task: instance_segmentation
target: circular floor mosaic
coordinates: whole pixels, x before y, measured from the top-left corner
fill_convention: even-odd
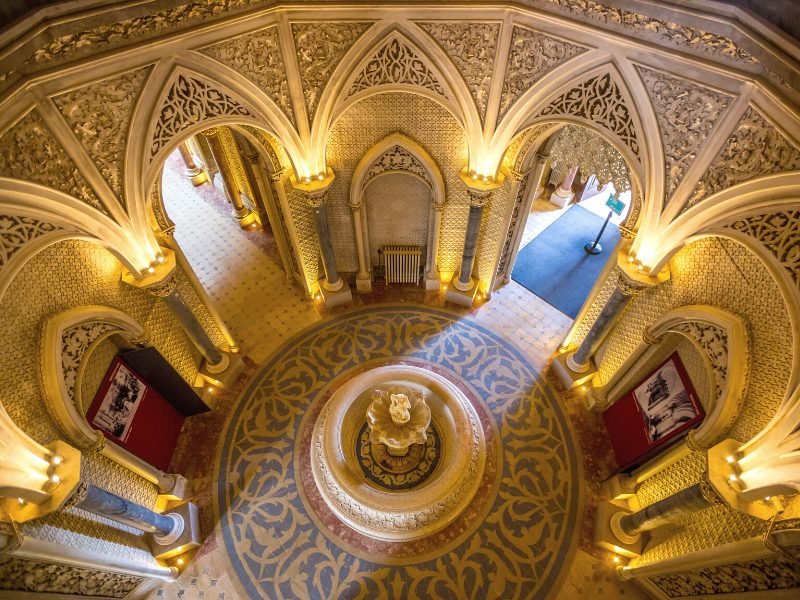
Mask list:
[[[259,371],[234,410],[226,431],[219,465],[216,504],[227,554],[248,598],[545,598],[551,595],[560,571],[569,564],[579,512],[580,480],[575,445],[564,414],[547,384],[513,345],[467,318],[443,310],[405,305],[357,309],[308,328],[285,345]],[[468,510],[444,530],[419,541],[398,543],[365,538],[324,510],[309,469],[308,449],[315,415],[339,386],[369,368],[400,363],[428,369],[459,385],[477,408],[490,451],[480,490]]]

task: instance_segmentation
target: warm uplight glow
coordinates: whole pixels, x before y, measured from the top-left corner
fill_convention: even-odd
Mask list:
[[[733,464],[735,461],[735,457],[731,455],[730,455],[726,457],[726,460],[728,464]]]
[[[616,564],[620,564],[621,560],[619,556],[614,556],[613,561]]]
[[[729,475],[729,480],[730,482],[734,482],[738,481],[738,479],[737,475],[732,473],[732,474]]]
[[[23,498],[19,497],[17,499],[20,506],[21,506],[25,505],[26,501]]]
[[[155,268],[151,266],[146,269],[147,273],[151,274],[155,273]]]
[[[182,558],[178,558],[177,561],[176,561],[179,566],[183,566],[184,564],[184,560]]]
[[[319,173],[321,174],[318,174],[317,178],[319,181],[323,181],[325,178],[325,174],[323,173]]]
[[[50,483],[57,484],[61,482],[61,480],[60,476],[56,474],[52,474],[49,479]]]
[[[207,388],[206,388],[208,393],[213,393],[214,389],[212,386],[207,386]]]
[[[771,500],[771,496],[766,496],[764,499],[765,502],[769,503]]]
[[[63,463],[63,457],[59,455],[53,455],[50,460],[51,464],[54,465],[59,465]]]
[[[165,260],[163,255],[159,254],[156,258],[156,262],[159,264],[163,264]]]

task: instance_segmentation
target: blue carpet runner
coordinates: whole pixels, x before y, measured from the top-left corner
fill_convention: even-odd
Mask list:
[[[578,205],[574,205],[519,252],[511,278],[574,320],[620,237],[619,229],[610,222],[600,241],[603,252],[594,256],[584,251],[584,245],[593,241],[602,226],[604,219]]]

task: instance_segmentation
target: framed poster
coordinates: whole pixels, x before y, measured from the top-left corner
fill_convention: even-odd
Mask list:
[[[128,439],[136,412],[141,404],[147,390],[147,384],[121,361],[115,361],[108,377],[109,383],[96,411],[91,421],[92,425],[120,441],[124,442]]]
[[[676,350],[632,389],[604,412],[603,417],[619,468],[625,470],[637,466],[648,460],[684,435],[706,416],[686,371]]]

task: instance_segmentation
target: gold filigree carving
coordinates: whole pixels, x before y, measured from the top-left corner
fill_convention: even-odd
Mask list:
[[[731,96],[644,67],[636,66],[653,104],[661,132],[665,158],[665,197],[669,198],[711,133],[717,120],[727,107],[731,99]]]
[[[728,356],[728,339],[725,330],[708,323],[692,321],[677,325],[676,329],[680,330],[696,341],[703,349],[708,357],[715,375],[716,398],[720,397],[724,386],[727,380]]]
[[[336,23],[292,23],[292,30],[309,121],[312,121],[322,92],[332,73],[353,43],[370,27],[371,23],[365,22],[338,22]]]
[[[723,149],[695,187],[693,193],[684,210],[694,205],[716,192],[756,177],[769,174],[800,169],[800,151],[794,146],[753,107],[749,107],[743,116],[736,130],[728,139]]]
[[[800,210],[795,210],[751,216],[735,222],[727,227],[744,233],[757,240],[769,250],[786,270],[796,284],[800,284]]]
[[[277,25],[265,29],[233,38],[220,43],[203,48],[201,52],[229,66],[249,79],[268,95],[282,110],[289,120],[294,124],[295,119],[279,42]]]
[[[501,95],[498,122],[505,115],[516,100],[546,74],[570,59],[586,51],[585,48],[515,25],[513,30],[510,51]]]
[[[161,108],[151,144],[150,155],[151,159],[176,135],[190,126],[201,121],[224,115],[235,116],[252,116],[248,109],[227,94],[215,88],[210,84],[190,76],[179,74],[168,91]]]
[[[631,150],[634,156],[640,159],[640,148],[634,123],[630,112],[627,107],[620,87],[610,73],[588,79],[559,96],[540,112],[540,116],[572,115],[597,124],[605,128]]]
[[[429,186],[433,187],[427,171],[417,158],[402,146],[396,145],[388,149],[371,164],[364,178],[364,187],[374,178],[386,172],[393,171],[405,171],[414,174],[427,182]]]
[[[63,370],[63,378],[69,398],[74,401],[74,390],[76,377],[84,354],[92,343],[100,336],[110,331],[120,331],[118,326],[103,322],[80,323],[81,324],[63,331],[61,339],[61,363]]]
[[[0,138],[0,175],[7,177],[32,181],[62,191],[82,201],[99,211],[108,214],[105,208],[77,167],[61,145],[53,137],[36,109],[30,112]]]
[[[121,203],[125,205],[123,186],[123,172],[126,141],[132,112],[143,82],[149,71],[149,67],[127,73],[120,76],[91,84],[54,97],[54,101],[75,135],[81,142],[84,148],[97,165],[101,173]]]
[[[390,84],[404,84],[422,87],[442,96],[447,97],[446,93],[435,75],[422,59],[408,46],[397,39],[393,39],[374,54],[353,83],[348,93],[348,97],[374,86]]]
[[[61,230],[61,227],[30,217],[11,215],[0,215],[0,269],[8,264],[15,254],[24,248],[24,246],[44,235]]]
[[[449,23],[443,22],[425,22],[417,24],[425,31],[442,47],[457,67],[472,95],[481,118],[485,117],[487,103],[495,59],[496,48],[500,30],[500,23],[460,22]]]

